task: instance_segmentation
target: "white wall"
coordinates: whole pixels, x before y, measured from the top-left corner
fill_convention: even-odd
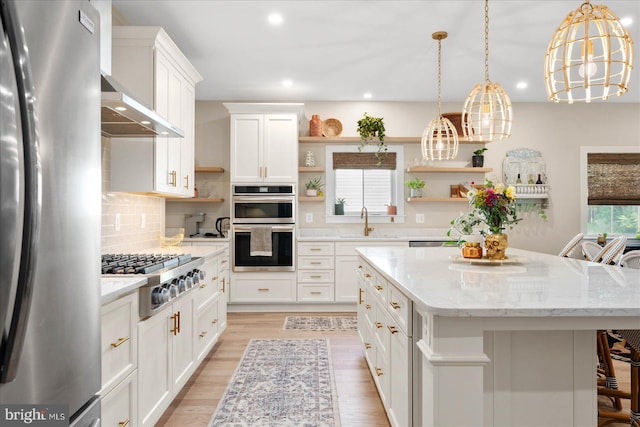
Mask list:
[[[485,154],[485,166],[495,169],[488,177],[500,180],[504,156],[508,150],[525,147],[541,151],[546,162],[547,174],[551,191],[547,223],[529,213],[525,220],[509,233],[511,246],[551,253],[557,253],[567,240],[580,231],[579,180],[579,158],[580,146],[587,145],[614,146],[623,145],[640,146],[640,103],[603,103],[581,104],[523,103],[514,105],[514,120],[512,136],[508,141],[487,143],[488,150]],[[319,114],[322,119],[337,118],[343,123],[343,136],[357,136],[356,122],[364,113],[384,117],[387,136],[419,136],[436,113],[438,107],[433,103],[356,102],[305,102],[305,118],[300,131],[301,136],[308,135],[308,121],[312,114]],[[228,114],[221,102],[199,101],[196,105],[196,165],[224,165],[228,170],[229,154],[229,129]],[[451,219],[467,205],[450,203],[415,203],[406,205],[406,223],[376,227],[402,234],[401,228],[429,227],[447,228]],[[328,227],[324,221],[324,207],[318,203],[300,203],[299,218],[303,219],[306,212],[314,213],[313,224],[299,223],[300,227]],[[405,148],[405,160],[410,163],[419,153],[419,144],[407,144]],[[226,200],[224,205],[210,208],[210,217],[228,215],[229,204]],[[470,160],[471,152],[477,146],[462,146],[459,160]],[[167,227],[182,226],[173,224],[183,217],[168,210]],[[444,103],[442,112],[460,111],[462,105]],[[415,215],[419,212],[425,213],[426,224],[415,224]],[[453,184],[476,177],[450,175]],[[421,177],[427,181],[427,195],[429,190],[429,181],[441,179],[423,173]],[[304,144],[300,148],[301,165],[304,152],[310,144]],[[228,187],[228,173],[220,179]],[[323,156],[316,155],[316,161]]]

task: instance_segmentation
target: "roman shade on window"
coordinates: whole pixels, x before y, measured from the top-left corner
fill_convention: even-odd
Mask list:
[[[588,200],[588,205],[640,205],[640,153],[588,153],[587,158]]]
[[[391,152],[379,154],[379,158],[376,157],[376,153],[364,153],[342,152],[335,152],[333,155],[333,169],[379,169],[396,170],[396,153]],[[380,165],[377,164],[381,161]]]

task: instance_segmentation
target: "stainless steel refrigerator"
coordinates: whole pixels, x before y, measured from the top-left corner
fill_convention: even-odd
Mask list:
[[[21,416],[11,408],[34,406],[42,414],[60,416],[45,409],[67,405],[66,421],[75,426],[97,426],[100,422],[100,406],[97,394],[100,388],[100,256],[101,188],[99,15],[88,1],[51,0],[0,0],[1,9],[0,68],[0,329],[2,336],[0,349],[0,425],[17,425],[1,419],[6,413]]]

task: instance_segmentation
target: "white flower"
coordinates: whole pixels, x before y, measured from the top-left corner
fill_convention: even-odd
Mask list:
[[[505,188],[504,184],[502,183],[496,183],[494,187],[494,192],[497,194],[501,194],[504,192]]]

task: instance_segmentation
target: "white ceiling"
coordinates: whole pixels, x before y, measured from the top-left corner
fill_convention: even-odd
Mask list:
[[[201,100],[278,102],[311,101],[361,101],[365,92],[373,94],[372,101],[435,101],[437,97],[437,43],[430,35],[436,31],[447,31],[449,36],[442,44],[442,100],[456,102],[464,100],[474,85],[484,80],[484,0],[351,1],[313,0],[265,1],[113,0],[113,5],[131,25],[159,25],[165,29],[205,79],[196,86],[196,98]],[[491,0],[490,5],[490,76],[492,81],[500,83],[514,102],[547,102],[543,76],[544,54],[552,34],[567,14],[581,5],[581,0]],[[594,4],[605,4],[620,17],[631,17],[634,23],[628,28],[634,41],[635,66],[629,92],[613,102],[640,102],[640,0],[595,0]],[[285,20],[278,28],[267,23],[267,15],[273,12],[280,12]],[[515,89],[519,80],[529,83],[526,90]],[[294,84],[287,88],[282,85],[283,79],[290,79]]]

